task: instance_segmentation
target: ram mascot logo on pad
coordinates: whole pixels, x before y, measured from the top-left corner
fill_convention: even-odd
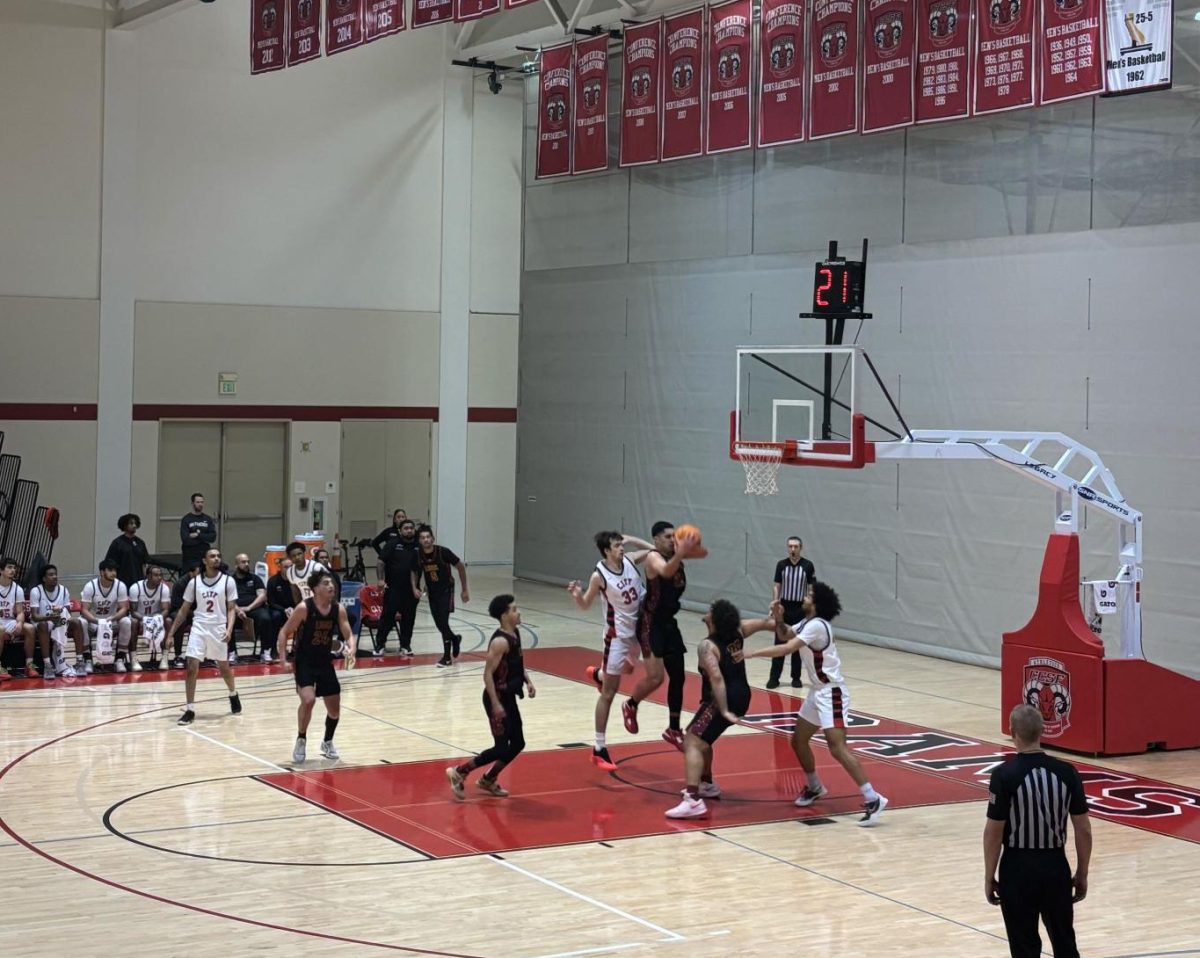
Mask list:
[[[1044,721],[1044,738],[1054,738],[1063,734],[1070,726],[1070,715],[1072,703],[1070,688],[1070,673],[1062,662],[1046,657],[1034,657],[1029,660],[1024,668],[1023,698],[1025,703],[1038,709]]]

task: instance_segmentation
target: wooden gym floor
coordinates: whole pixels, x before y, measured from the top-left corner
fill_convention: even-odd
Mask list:
[[[392,657],[343,674],[343,717],[336,736],[344,760],[291,766],[295,705],[292,677],[277,668],[240,667],[237,680],[246,711],[233,718],[215,672],[202,679],[195,726],[175,726],[183,691],[178,671],[49,684],[13,682],[0,689],[0,867],[8,904],[0,928],[0,956],[219,956],[259,953],[362,955],[387,953],[535,958],[615,954],[714,956],[794,953],[905,956],[1006,956],[1001,915],[982,900],[981,846],[987,770],[999,748],[998,672],[847,643],[842,650],[856,718],[851,734],[874,782],[893,802],[875,829],[854,828],[859,797],[844,773],[821,754],[832,796],[808,811],[790,806],[801,781],[785,739],[794,690],[764,691],[768,662],[750,663],[757,690],[747,723],[717,743],[715,772],[726,793],[706,821],[670,824],[661,813],[677,800],[682,758],[658,738],[667,716],[661,704],[645,703],[639,736],[627,735],[614,707],[608,738],[621,770],[603,774],[587,761],[595,693],[579,674],[598,649],[599,612],[578,613],[563,589],[518,581],[538,696],[522,703],[528,750],[502,779],[514,794],[504,801],[469,789],[466,803],[454,802],[441,775],[444,765],[491,743],[480,704],[483,641],[493,628],[483,611],[490,596],[513,587],[506,568],[472,569],[472,602],[456,614],[466,651],[455,668],[438,670],[430,653],[407,665]],[[1082,762],[1097,815],[1090,895],[1076,911],[1081,952],[1090,958],[1200,955],[1200,762],[1194,752]],[[421,613],[417,653],[439,649],[430,621]],[[310,754],[316,754],[324,713],[318,704],[310,731]],[[684,614],[689,648],[703,631],[697,616]]]

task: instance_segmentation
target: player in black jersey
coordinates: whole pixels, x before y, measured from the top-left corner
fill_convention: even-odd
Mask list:
[[[461,599],[464,604],[469,601],[466,567],[460,558],[447,548],[436,544],[433,531],[429,525],[420,525],[417,530],[418,548],[414,555],[411,573],[411,583],[414,599],[418,602],[421,596],[420,583],[424,577],[430,613],[443,640],[443,656],[437,663],[438,667],[450,667],[459,656],[462,636],[453,632],[448,618],[454,611],[454,586],[453,571],[457,570],[461,588]]]
[[[743,639],[756,632],[775,630],[773,619],[742,619],[737,608],[729,600],[717,599],[703,618],[709,632],[698,648],[702,687],[700,707],[687,728],[684,743],[686,782],[682,801],[664,813],[670,818],[693,818],[707,815],[706,798],[718,799],[722,792],[712,779],[713,745],[723,732],[737,723],[750,707],[751,691],[742,657]]]
[[[336,760],[341,757],[333,741],[340,714],[340,684],[334,666],[333,654],[341,652],[346,655],[346,668],[353,668],[354,643],[345,609],[336,599],[336,588],[332,575],[323,569],[312,574],[306,582],[313,596],[296,606],[278,637],[279,662],[294,672],[300,703],[298,710],[298,730],[292,758],[295,763],[304,762],[306,757],[306,734],[317,696],[323,698],[326,710],[325,733],[320,749],[323,757]],[[288,642],[294,638],[294,664],[288,662],[286,653]],[[335,649],[334,641],[341,643]]]
[[[675,617],[680,608],[682,595],[686,587],[686,573],[682,562],[699,548],[699,540],[694,535],[676,539],[674,523],[659,521],[652,526],[653,544],[626,536],[626,541],[638,548],[649,550],[645,555],[646,591],[639,614],[637,632],[645,667],[645,674],[621,708],[626,730],[635,735],[639,730],[637,711],[639,704],[662,684],[665,672],[668,679],[667,700],[670,723],[661,738],[683,751],[684,736],[680,725],[685,677],[685,647]]]
[[[474,770],[490,763],[492,767],[479,779],[478,788],[494,796],[505,797],[510,793],[496,782],[498,774],[515,759],[524,748],[523,725],[518,703],[527,688],[530,699],[536,697],[536,689],[524,666],[519,627],[521,615],[513,595],[503,594],[493,598],[489,605],[489,615],[498,620],[500,626],[492,635],[488,646],[484,677],[483,708],[489,719],[494,740],[493,746],[460,765],[448,767],[445,771],[455,798],[465,798],[464,786],[468,775]]]

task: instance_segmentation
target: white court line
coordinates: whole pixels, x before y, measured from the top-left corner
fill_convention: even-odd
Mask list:
[[[647,946],[642,942],[627,943],[563,952],[533,956],[533,958],[574,958],[578,956],[591,955]]]
[[[682,941],[686,937],[646,920],[573,890],[552,880],[540,876],[511,862],[493,855],[487,856],[496,863],[515,871],[549,887],[553,888],[582,901],[631,921],[662,935],[664,941]]]
[[[241,750],[233,746],[203,734],[190,727],[186,727],[182,730],[210,743],[221,747],[260,764],[267,766],[279,772],[286,772],[290,770]]]

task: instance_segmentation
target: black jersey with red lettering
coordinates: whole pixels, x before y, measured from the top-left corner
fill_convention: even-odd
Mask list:
[[[719,669],[724,683],[727,702],[730,711],[739,716],[744,716],[750,705],[751,691],[746,673],[744,660],[739,657],[743,646],[743,637],[740,631],[730,638],[724,638],[716,634],[708,636],[707,640],[717,648]],[[701,703],[707,703],[713,699],[711,684],[706,671],[701,666],[700,673],[702,678]],[[699,650],[703,653],[703,642]]]
[[[498,694],[502,696],[522,697],[525,679],[525,671],[519,629],[510,634],[498,628],[491,636],[491,641],[501,637],[508,642],[508,650],[501,659],[493,675],[493,679]]]
[[[668,578],[663,576],[647,577],[646,594],[641,610],[643,615],[648,615],[654,625],[664,623],[674,618],[681,608],[681,598],[686,588],[687,580],[684,566],[682,561],[673,577]]]
[[[306,618],[296,636],[294,647],[297,662],[302,662],[312,667],[332,666],[332,640],[338,632],[338,621],[339,603],[332,602],[327,613],[321,614],[314,599],[310,598],[304,601],[307,611]]]
[[[432,594],[452,592],[454,585],[452,570],[462,561],[449,548],[434,544],[433,550],[428,553],[418,547],[415,560],[416,568],[424,578],[427,591]]]

